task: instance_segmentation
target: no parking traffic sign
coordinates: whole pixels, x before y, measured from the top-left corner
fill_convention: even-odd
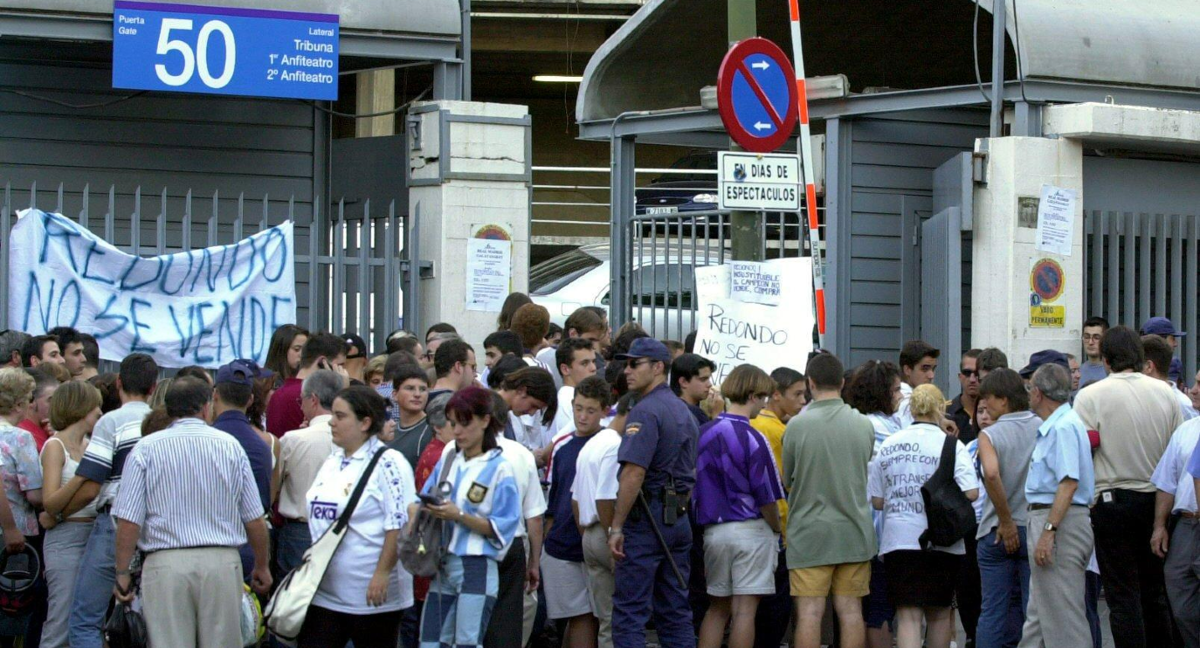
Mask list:
[[[763,38],[751,38],[736,44],[725,56],[718,73],[718,104],[720,115],[728,133],[735,142],[747,151],[764,153],[776,150],[791,136],[797,121],[795,73],[785,54],[772,42]]]

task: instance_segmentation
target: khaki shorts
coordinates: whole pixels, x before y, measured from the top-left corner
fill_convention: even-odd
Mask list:
[[[869,594],[870,561],[858,563],[850,563],[789,570],[789,578],[791,595],[801,597],[826,597],[830,595],[862,597]]]

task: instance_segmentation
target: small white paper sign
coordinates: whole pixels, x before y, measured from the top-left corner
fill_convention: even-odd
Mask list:
[[[1075,218],[1076,191],[1043,184],[1039,203],[1035,249],[1069,257],[1072,252],[1073,231]]]
[[[511,257],[512,245],[511,241],[473,238],[467,241],[466,294],[466,310],[479,311],[499,312],[509,292],[511,280]]]
[[[779,304],[781,289],[781,273],[778,265],[758,262],[734,261],[729,263],[730,269],[730,298],[737,301],[775,306]]]

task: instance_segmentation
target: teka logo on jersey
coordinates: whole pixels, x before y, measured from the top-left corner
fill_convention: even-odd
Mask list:
[[[311,505],[311,510],[310,514],[311,518],[316,520],[333,521],[337,519],[338,508],[337,504],[319,501],[314,501]]]

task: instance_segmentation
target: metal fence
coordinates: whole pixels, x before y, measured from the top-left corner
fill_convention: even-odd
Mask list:
[[[699,266],[723,264],[732,258],[732,229],[729,211],[705,211],[633,216],[629,223],[628,246],[624,258],[619,260],[628,271],[625,300],[630,312],[619,321],[638,321],[652,337],[682,341],[692,331],[696,330],[698,304],[695,298],[694,269]],[[765,259],[810,256],[801,213],[764,213],[758,239]]]
[[[191,189],[182,195],[163,189],[157,194],[144,194],[139,186],[130,195],[110,186],[106,192],[96,193],[86,184],[81,190],[67,191],[61,183],[55,190],[39,190],[35,182],[26,192],[6,184],[0,209],[0,267],[9,268],[8,238],[19,208],[30,207],[59,213],[91,230],[121,250],[136,255],[160,255],[232,243],[288,220],[294,223],[297,323],[313,331],[353,332],[362,336],[374,349],[383,349],[387,334],[401,325],[403,315],[410,314],[406,326],[415,331],[417,310],[416,273],[408,273],[408,258],[418,258],[416,219],[397,213],[394,200],[382,209],[369,201],[350,205],[341,200],[323,211],[320,198],[311,203],[275,199],[269,196],[247,200],[244,195],[229,198],[216,192],[209,196],[193,196]],[[8,323],[8,280],[0,281],[0,323]]]
[[[1122,324],[1138,329],[1148,318],[1156,316],[1168,317],[1178,329],[1190,334],[1180,340],[1180,356],[1184,365],[1184,379],[1190,383],[1196,374],[1200,345],[1197,336],[1200,319],[1200,215],[1135,214],[1130,212],[1092,211],[1085,214],[1085,233],[1084,248],[1087,283],[1085,287],[1085,310],[1087,314],[1103,316],[1113,325]]]

